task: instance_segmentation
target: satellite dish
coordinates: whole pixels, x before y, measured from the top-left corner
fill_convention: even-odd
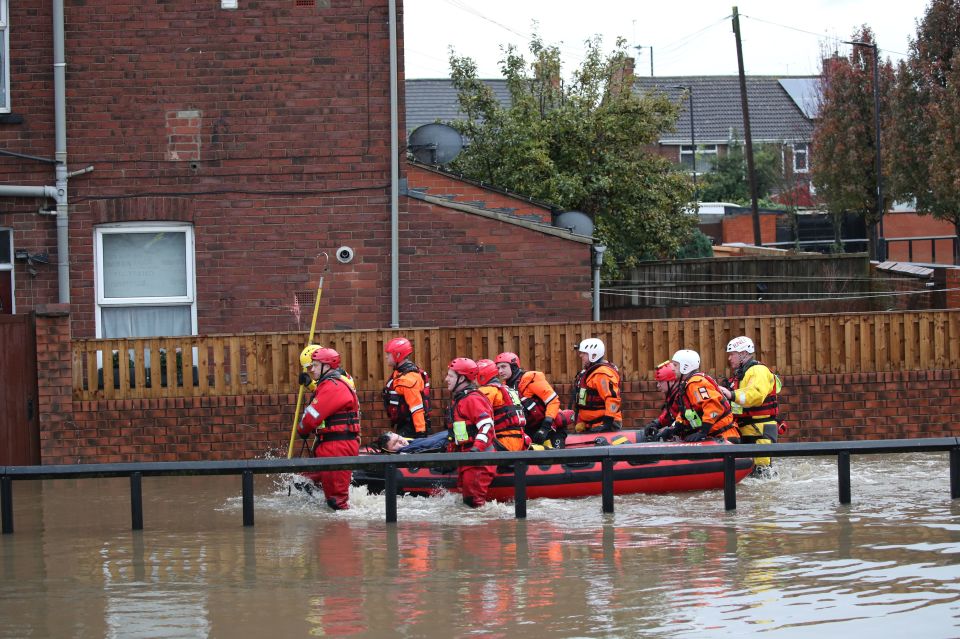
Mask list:
[[[459,153],[463,147],[463,139],[459,132],[448,125],[437,123],[431,123],[420,126],[409,135],[407,148],[417,160],[423,163],[435,165],[443,165],[452,161]]]
[[[585,236],[592,236],[594,229],[594,223],[590,216],[580,211],[573,210],[561,213],[557,216],[554,225],[560,228],[564,228],[574,233]]]

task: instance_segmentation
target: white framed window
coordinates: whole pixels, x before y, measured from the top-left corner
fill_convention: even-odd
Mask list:
[[[0,0],[0,113],[9,113],[11,109],[10,101],[9,82],[9,36],[8,13],[8,0]]]
[[[0,228],[0,315],[9,314],[15,314],[15,309],[13,267],[13,233],[11,228]]]
[[[809,170],[809,145],[806,143],[796,143],[792,145],[793,169],[794,173],[807,173]]]
[[[96,227],[95,232],[94,257],[96,276],[96,337],[103,338],[172,336],[197,334],[195,279],[194,234],[192,225],[169,223],[126,223]]]
[[[717,155],[717,145],[697,145],[696,150],[696,170],[697,174],[706,173],[712,171]],[[690,171],[693,171],[693,145],[681,145],[680,150],[680,163]]]

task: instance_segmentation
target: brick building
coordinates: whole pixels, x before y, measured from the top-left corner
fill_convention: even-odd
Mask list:
[[[393,282],[398,286],[400,326],[422,326],[502,321],[533,322],[554,319],[549,300],[559,293],[569,299],[565,317],[590,319],[590,239],[556,231],[548,215],[540,224],[508,214],[489,216],[478,206],[447,206],[447,201],[409,198],[402,194],[407,167],[400,161],[398,196],[398,274],[391,271],[391,123],[388,4],[386,0],[242,3],[236,10],[181,0],[127,4],[97,0],[65,3],[65,143],[58,148],[56,137],[56,68],[51,1],[32,0],[10,5],[7,113],[0,114],[0,290],[4,312],[26,313],[43,304],[69,302],[73,337],[110,337],[297,330],[299,305],[312,297],[323,273],[325,306],[318,329],[375,328],[391,324]],[[343,263],[332,258],[340,247],[352,249],[353,259]],[[525,279],[530,271],[541,274],[534,286]],[[61,189],[66,194],[59,206],[52,194]],[[399,117],[404,118],[401,70]],[[450,304],[452,289],[465,301]]]

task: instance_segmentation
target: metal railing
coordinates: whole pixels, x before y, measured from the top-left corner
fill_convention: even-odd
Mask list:
[[[737,458],[765,456],[784,457],[837,456],[839,501],[842,505],[851,503],[850,460],[852,455],[873,454],[950,452],[949,485],[951,499],[960,499],[960,437],[939,438],[723,446],[720,454],[715,446],[687,446],[631,445],[547,451],[476,453],[442,453],[301,459],[58,465],[54,466],[0,466],[0,517],[3,534],[13,534],[13,481],[25,480],[130,477],[132,529],[143,530],[142,477],[152,476],[241,475],[243,526],[254,526],[253,475],[331,470],[383,469],[385,478],[384,497],[387,523],[397,522],[396,468],[513,463],[514,471],[515,518],[526,518],[526,472],[529,464],[541,465],[586,462],[601,462],[602,513],[614,513],[614,467],[615,462],[652,463],[663,460],[723,459],[724,472],[724,502],[726,511],[736,509],[735,463]]]
[[[927,245],[929,254],[928,263],[938,263],[937,256],[937,249],[938,241],[946,245],[946,251],[941,250],[941,256],[945,251],[947,254],[947,261],[943,263],[954,264],[954,257],[958,252],[958,242],[960,242],[960,237],[953,235],[946,235],[944,236],[887,237],[883,238],[885,246],[885,254],[888,260],[893,260],[890,256],[890,245],[896,243],[902,244],[903,242],[907,242],[907,262],[914,262],[914,244]]]

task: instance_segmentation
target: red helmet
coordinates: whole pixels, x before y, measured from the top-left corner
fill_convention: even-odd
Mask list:
[[[403,337],[398,337],[390,340],[384,347],[384,352],[393,355],[395,361],[399,361],[411,355],[413,351],[412,345],[408,339]]]
[[[520,366],[520,361],[518,355],[512,352],[502,352],[494,360],[496,364],[503,363],[507,363],[513,365]]]
[[[477,380],[479,372],[479,370],[476,362],[469,358],[458,357],[453,359],[448,366],[448,368],[453,370],[459,375],[465,377],[468,381],[473,382]]]
[[[668,382],[675,381],[677,378],[675,369],[669,360],[659,364],[655,372],[655,380],[658,382]]]
[[[341,358],[338,352],[331,348],[324,347],[316,350],[312,355],[312,361],[327,364],[334,368],[339,368],[341,363]]]
[[[479,370],[478,381],[481,384],[487,384],[492,380],[498,376],[498,371],[496,363],[494,361],[487,359],[481,359],[476,362]]]

